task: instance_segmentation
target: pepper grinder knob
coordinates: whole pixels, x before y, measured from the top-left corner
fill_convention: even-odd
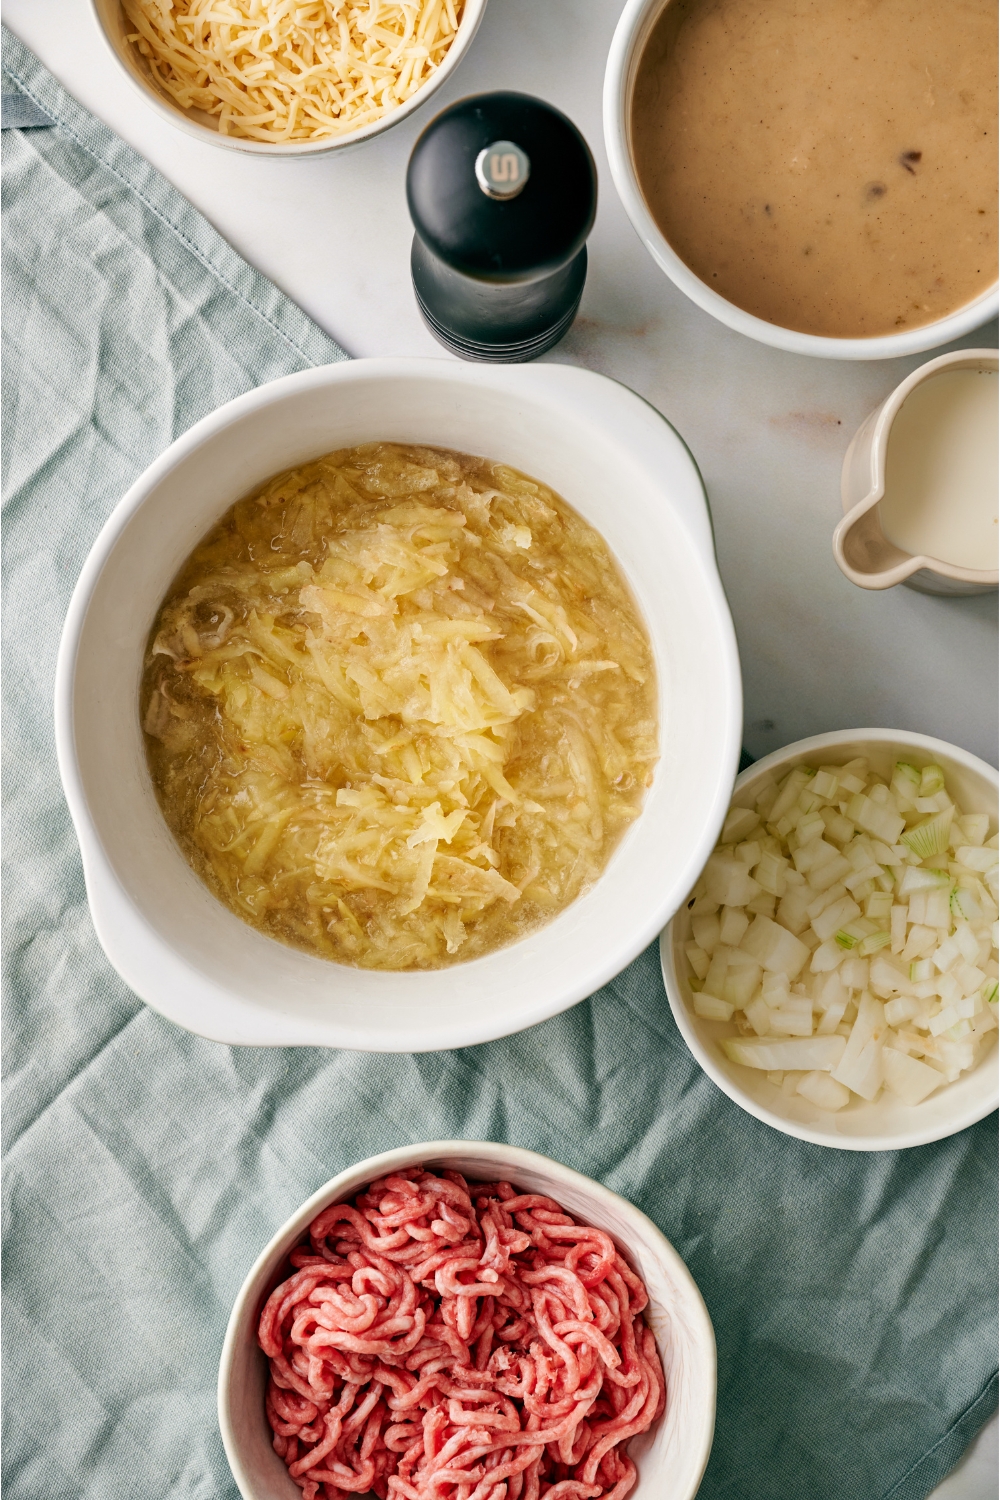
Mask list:
[[[407,174],[407,200],[415,231],[411,254],[411,273],[419,309],[436,339],[463,359],[525,363],[552,347],[569,329],[580,302],[587,271],[586,239],[596,215],[597,172],[586,141],[564,114],[539,100],[521,93],[497,92],[470,97],[441,112],[425,129],[412,151]]]

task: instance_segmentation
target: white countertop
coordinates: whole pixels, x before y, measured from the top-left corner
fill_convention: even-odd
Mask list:
[[[624,0],[491,0],[471,52],[426,109],[357,150],[310,161],[260,160],[191,140],[146,108],[109,58],[85,0],[5,0],[5,20],[77,99],[133,145],[191,200],[242,255],[277,284],[353,355],[445,354],[426,331],[414,302],[407,270],[411,232],[404,196],[405,167],[414,140],[436,110],[469,93],[505,87],[537,94],[562,108],[583,131],[597,160],[600,194],[586,290],[576,325],[546,359],[586,366],[624,381],[653,403],[681,432],[702,470],[712,507],[720,565],[736,624],[745,679],[745,745],[757,756],[811,733],[846,727],[890,726],[937,735],[997,763],[997,596],[938,600],[901,587],[878,594],[856,589],[832,561],[831,534],[841,513],[838,482],[843,454],[856,427],[910,370],[942,350],[887,363],[824,362],[782,354],[730,332],[686,300],[654,265],[628,223],[610,180],[601,132],[601,94],[606,53]],[[996,1500],[998,1428],[994,1419],[964,1465],[936,1492],[940,1500]],[[964,347],[996,347],[996,322],[959,341]]]

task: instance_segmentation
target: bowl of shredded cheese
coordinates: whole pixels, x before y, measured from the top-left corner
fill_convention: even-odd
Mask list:
[[[697,1061],[728,1097],[769,1125],[806,1141],[848,1150],[888,1150],[924,1144],[965,1128],[997,1107],[998,934],[997,770],[958,747],[914,733],[864,728],[799,741],[757,762],[738,778],[719,842],[688,898],[660,938],[664,982],[676,1022]]]
[[[445,81],[469,46],[481,20],[486,0],[310,0],[293,6],[285,0],[129,0],[91,0],[98,25],[118,65],[160,115],[192,135],[223,147],[261,155],[318,155],[366,140],[406,118]]]
[[[231,401],[180,437],[122,498],[84,566],[65,625],[55,701],[61,773],[80,842],[95,928],[110,960],[137,994],[177,1023],[221,1042],[415,1052],[470,1045],[531,1027],[593,993],[645,948],[684,899],[710,854],[729,804],[739,750],[742,696],[733,629],[718,575],[701,478],[682,440],[654,409],[618,383],[574,367],[463,366],[428,358],[350,361],[288,376]]]

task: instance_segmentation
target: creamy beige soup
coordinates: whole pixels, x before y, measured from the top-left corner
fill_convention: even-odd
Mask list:
[[[650,210],[670,244],[699,277],[729,301],[767,321],[812,334],[840,337],[880,336],[929,323],[969,302],[992,285],[997,275],[997,14],[995,0],[671,0],[656,24],[640,62],[632,103],[632,145],[638,178]]]
[[[656,683],[650,643],[632,597],[601,537],[550,489],[501,464],[441,450],[373,443],[326,457],[278,476],[230,509],[194,551],[161,605],[147,649],[141,704],[150,769],[165,817],[192,865],[218,897],[255,928],[327,958],[378,969],[428,968],[474,957],[526,933],[554,916],[599,875],[620,836],[639,811],[657,758]]]

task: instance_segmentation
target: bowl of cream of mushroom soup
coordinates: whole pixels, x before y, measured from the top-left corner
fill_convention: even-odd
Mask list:
[[[655,261],[689,298],[731,328],[787,351],[832,358],[883,359],[937,347],[983,324],[997,312],[997,15],[989,0],[969,0],[961,6],[910,5],[906,0],[766,0],[628,0],[614,36],[605,78],[604,127],[612,174],[630,220]]]

